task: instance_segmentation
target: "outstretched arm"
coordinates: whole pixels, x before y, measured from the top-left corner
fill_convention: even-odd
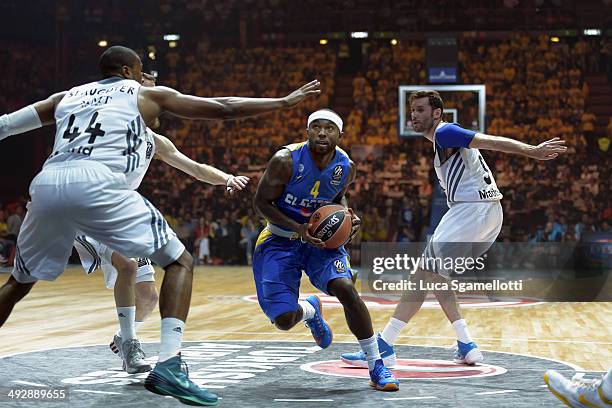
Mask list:
[[[567,147],[565,145],[565,141],[557,137],[546,141],[536,145],[532,145],[521,142],[517,140],[505,137],[489,135],[480,133],[476,133],[469,145],[470,148],[474,148],[497,151],[514,154],[518,154],[539,160],[548,160],[555,159],[558,155],[567,151]]]
[[[210,165],[199,163],[191,159],[179,151],[173,143],[167,138],[159,134],[153,133],[156,147],[156,153],[160,159],[171,166],[180,170],[203,182],[215,185],[225,185],[233,189],[242,190],[247,184],[250,178],[243,176],[234,176],[226,173]]]
[[[508,153],[521,155],[540,160],[550,160],[555,158],[560,154],[566,152],[567,148],[564,141],[559,138],[554,138],[546,141],[536,146],[524,143],[517,140],[505,137],[484,134],[465,129],[455,124],[446,124],[439,129],[436,133],[435,138],[436,143],[445,148],[473,148],[498,151]]]
[[[55,122],[54,115],[55,109],[57,105],[62,99],[66,92],[62,92],[53,95],[42,101],[37,102],[33,104],[14,112],[0,116],[0,140],[10,136],[30,131]]]
[[[320,94],[320,82],[316,80],[304,85],[290,94],[282,98],[249,98],[235,97],[205,98],[183,94],[171,88],[159,86],[150,88],[142,87],[139,93],[139,108],[146,120],[159,116],[162,113],[167,112],[180,117],[191,119],[220,119],[225,120],[243,118],[262,114],[296,105],[307,97]]]

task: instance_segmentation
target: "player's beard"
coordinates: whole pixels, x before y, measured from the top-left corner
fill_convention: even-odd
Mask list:
[[[429,133],[434,127],[435,121],[433,114],[433,112],[430,118],[430,121],[425,124],[423,124],[424,129],[422,133],[425,134]]]

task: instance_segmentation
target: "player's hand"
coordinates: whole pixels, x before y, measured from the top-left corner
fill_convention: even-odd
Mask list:
[[[302,101],[306,98],[313,95],[317,95],[321,93],[320,87],[320,83],[317,79],[304,85],[283,98],[288,108],[296,105]]]
[[[306,242],[316,247],[321,249],[325,248],[325,245],[323,241],[317,238],[312,236],[308,231],[308,223],[304,223],[299,226],[297,231],[300,237],[303,242]]]
[[[148,73],[142,72],[142,85],[145,86],[150,87],[154,87],[156,84],[156,77],[153,75]]]
[[[350,236],[346,243],[347,244],[349,244],[358,232],[361,226],[362,221],[361,220],[352,209],[353,208],[348,208],[347,210],[351,216],[352,228]]]
[[[239,191],[243,190],[247,185],[250,179],[245,176],[230,176],[226,184],[226,191],[228,196],[232,197]]]
[[[529,157],[539,160],[548,160],[555,159],[558,155],[567,151],[567,146],[565,146],[565,141],[557,137],[554,138],[546,141],[534,147],[530,152]]]

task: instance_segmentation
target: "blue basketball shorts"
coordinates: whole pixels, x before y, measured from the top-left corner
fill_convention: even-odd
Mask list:
[[[253,261],[253,271],[259,304],[266,315],[272,321],[284,313],[297,311],[298,307],[300,281],[303,271],[308,276],[311,283],[325,294],[329,294],[327,288],[331,281],[340,278],[352,279],[352,275],[348,253],[344,247],[336,249],[320,249],[299,240],[293,240],[274,235],[265,229],[260,236],[254,252]]]

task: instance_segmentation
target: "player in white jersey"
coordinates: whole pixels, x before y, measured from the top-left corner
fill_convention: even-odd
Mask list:
[[[145,355],[136,336],[137,329],[157,305],[158,295],[154,282],[154,269],[149,258],[130,259],[112,250],[102,243],[83,235],[76,238],[74,245],[79,255],[83,267],[88,274],[99,268],[103,271],[106,288],[114,288],[114,294],[120,326],[110,345],[110,349],[122,359],[124,369],[129,373],[149,371],[151,367],[144,360]],[[233,193],[242,190],[249,181],[248,177],[229,175],[213,167],[195,162],[180,152],[169,139],[147,128],[152,144],[147,145],[147,151],[143,165],[130,176],[129,187],[135,190],[139,187],[154,156],[199,180],[214,185],[224,185]],[[143,86],[155,86],[155,76],[143,73]],[[157,120],[153,128],[160,127]]]
[[[120,324],[120,329],[114,336],[110,346],[111,350],[124,360],[124,369],[129,373],[133,373],[151,370],[150,366],[142,360],[144,354],[136,337],[137,330],[157,304],[158,296],[154,281],[154,269],[149,258],[130,259],[112,250],[102,243],[85,236],[78,236],[74,243],[86,273],[90,274],[99,267],[103,272],[106,287],[114,290]],[[152,134],[154,142],[153,152],[154,156],[201,181],[215,185],[225,185],[233,194],[244,189],[249,181],[248,177],[227,174],[213,167],[195,162],[180,152],[168,138],[147,129]],[[141,181],[136,179],[130,188],[137,189]],[[133,356],[130,349],[134,349]],[[125,342],[134,339],[136,341]]]
[[[443,102],[438,92],[422,90],[414,92],[409,96],[413,128],[434,144],[434,168],[440,183],[446,193],[449,210],[443,217],[434,232],[421,259],[431,259],[431,262],[423,262],[410,279],[416,283],[416,290],[409,290],[404,293],[392,317],[378,338],[381,355],[389,366],[394,365],[396,358],[393,346],[401,331],[421,307],[427,294],[428,290],[419,290],[421,282],[431,283],[430,287],[444,287],[452,270],[444,268],[453,263],[435,261],[462,257],[476,259],[488,250],[500,232],[503,218],[500,201],[502,196],[495,183],[494,177],[478,149],[492,150],[522,155],[539,160],[551,160],[567,150],[562,139],[555,138],[534,146],[513,139],[479,133],[464,129],[456,124],[442,122]],[[440,305],[456,332],[457,338],[454,358],[457,363],[473,364],[483,360],[482,354],[470,335],[465,321],[461,315],[454,290],[433,290]],[[363,359],[360,353],[344,353],[341,360],[352,365],[363,366]]]
[[[142,62],[136,53],[129,48],[114,46],[104,52],[98,62],[103,79],[57,94],[13,113],[0,117],[0,139],[55,123],[57,128],[53,152],[29,187],[31,202],[18,238],[15,265],[12,275],[0,289],[0,325],[5,322],[15,304],[25,296],[38,279],[53,280],[63,272],[76,236],[81,233],[101,242],[129,257],[148,257],[166,270],[160,294],[161,336],[159,360],[145,382],[145,387],[152,392],[171,396],[194,405],[217,405],[217,396],[196,385],[181,368],[180,346],[190,303],[193,275],[192,258],[156,208],[147,200],[128,186],[127,176],[141,166],[147,150],[147,136],[145,130],[164,112],[190,119],[233,119],[252,116],[294,106],[306,98],[320,93],[319,81],[312,81],[283,98],[204,98],[186,95],[167,87],[142,87]]]

